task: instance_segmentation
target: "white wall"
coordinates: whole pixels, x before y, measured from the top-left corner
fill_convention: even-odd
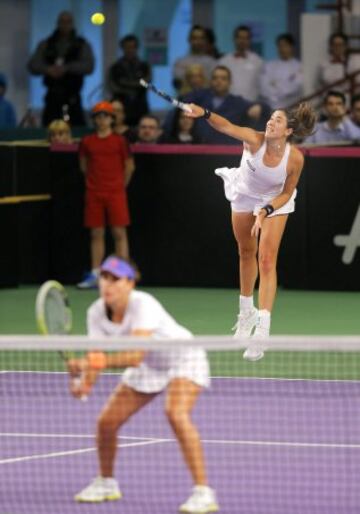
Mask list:
[[[17,119],[21,119],[27,107],[28,101],[28,74],[26,66],[29,53],[29,35],[30,2],[26,0],[0,0],[0,17],[1,21],[0,42],[0,70],[7,75],[9,83],[7,98],[13,102],[16,107]]]
[[[313,93],[316,88],[315,80],[317,67],[327,56],[328,42],[328,38],[332,30],[332,18],[331,14],[303,14],[301,18],[301,53],[303,65],[304,77],[304,91],[306,95]]]

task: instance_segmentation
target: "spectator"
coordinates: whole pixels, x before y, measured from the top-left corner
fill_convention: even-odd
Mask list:
[[[126,226],[130,223],[127,201],[126,189],[134,169],[134,161],[129,152],[129,147],[123,136],[113,133],[112,127],[114,114],[112,105],[108,102],[100,102],[94,106],[92,112],[96,133],[83,138],[80,144],[79,152],[80,158],[80,166],[86,178],[85,213],[85,225],[90,229],[91,237],[91,272],[86,275],[83,281],[78,284],[78,288],[85,289],[97,287],[97,281],[100,265],[105,255],[105,232],[106,218],[110,226],[115,245],[115,252],[117,256],[128,259],[129,253]]]
[[[50,143],[71,144],[72,142],[71,128],[67,122],[61,119],[57,120],[53,120],[49,125],[48,128],[48,139]]]
[[[252,101],[257,100],[259,94],[260,80],[260,76],[263,64],[263,60],[255,53],[250,50],[251,44],[251,30],[248,26],[242,25],[236,28],[233,33],[235,48],[235,52],[227,54],[219,60],[219,64],[223,65],[230,69],[232,76],[232,81],[231,92],[232,94],[241,96],[247,100]]]
[[[16,125],[16,117],[15,110],[12,104],[9,100],[5,99],[5,96],[7,88],[7,80],[5,74],[0,73],[0,129],[14,128]]]
[[[360,69],[360,56],[355,54],[349,56],[348,49],[348,38],[344,33],[332,33],[329,39],[329,56],[318,66],[318,75],[317,79],[319,87],[330,86],[335,82],[342,79],[347,75]],[[333,89],[340,91],[345,92],[349,89],[349,85],[345,83],[345,84],[335,86]],[[358,84],[360,81],[360,75],[357,79]]]
[[[81,91],[85,75],[92,73],[94,66],[94,59],[92,50],[88,42],[83,38],[77,35],[72,14],[64,10],[59,16],[57,22],[57,28],[50,37],[40,42],[28,64],[29,71],[35,75],[42,75],[44,84],[48,90],[45,96],[45,106],[42,116],[43,125],[47,126],[52,120],[62,118],[66,112],[72,125],[85,125],[81,99]]]
[[[346,99],[344,93],[337,91],[329,91],[326,95],[324,101],[324,109],[326,117],[326,121],[323,121],[316,124],[315,132],[306,139],[304,143],[319,144],[329,144],[341,142],[349,142],[355,139],[354,133],[352,129],[350,120],[346,115]]]
[[[352,98],[351,103],[350,120],[354,126],[354,128],[360,130],[360,94],[359,94],[357,95],[356,95]],[[357,140],[360,137],[358,136]]]
[[[277,48],[279,59],[269,61],[265,65],[260,80],[261,97],[269,104],[272,109],[283,108],[289,107],[300,100],[303,92],[303,78],[301,62],[294,56],[295,46],[295,40],[291,34],[280,34],[276,40]]]
[[[126,118],[126,122],[132,127],[137,125],[141,117],[149,111],[147,99],[147,90],[140,85],[139,80],[144,79],[147,81],[151,80],[151,69],[147,62],[140,60],[138,55],[139,41],[135,35],[129,34],[120,40],[119,44],[122,50],[123,54],[110,68],[109,73],[109,88],[112,98],[121,100],[125,106]]]
[[[183,111],[179,109],[176,109],[173,119],[173,124],[171,129],[169,135],[165,135],[161,137],[159,142],[165,144],[197,144],[201,143],[200,138],[196,135],[195,128],[195,122],[193,118],[187,117]]]
[[[181,97],[189,93],[204,88],[209,84],[206,75],[205,70],[203,66],[199,64],[192,64],[186,68],[184,79],[182,86],[179,92]]]
[[[189,35],[190,53],[184,57],[179,59],[175,62],[173,71],[174,81],[174,85],[177,90],[181,90],[185,76],[186,70],[191,64],[199,64],[203,66],[205,70],[206,76],[209,80],[212,71],[216,64],[216,60],[207,54],[208,44],[206,29],[199,25],[194,25],[191,30]]]
[[[156,144],[161,134],[160,120],[155,116],[150,114],[142,117],[139,123],[137,134],[136,143],[149,144]]]
[[[183,100],[188,103],[194,103],[200,106],[227,118],[233,123],[239,125],[245,125],[259,128],[262,118],[269,113],[259,104],[255,104],[246,100],[240,96],[236,96],[230,93],[231,79],[231,73],[229,69],[224,66],[218,65],[213,71],[210,86],[209,88],[196,91],[185,96]],[[239,144],[236,140],[215,130],[205,120],[199,119],[196,122],[196,133],[204,143],[225,144]],[[166,133],[169,133],[172,122],[173,113],[169,113],[165,125],[166,129]]]
[[[114,119],[113,130],[115,134],[118,134],[126,138],[129,142],[133,142],[135,137],[134,131],[126,124],[125,119],[125,110],[123,102],[119,100],[113,100],[111,103],[113,107]]]
[[[205,28],[206,38],[207,43],[206,48],[206,54],[212,57],[217,60],[220,59],[223,55],[224,54],[220,53],[216,45],[216,36],[214,32],[211,28]]]

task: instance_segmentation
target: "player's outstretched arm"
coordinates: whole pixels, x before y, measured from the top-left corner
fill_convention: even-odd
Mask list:
[[[241,127],[233,124],[223,117],[195,104],[189,104],[192,112],[186,113],[186,116],[194,118],[198,118],[205,117],[208,123],[215,129],[229,136],[244,142],[252,146],[256,146],[261,144],[263,138],[263,134],[247,127]]]

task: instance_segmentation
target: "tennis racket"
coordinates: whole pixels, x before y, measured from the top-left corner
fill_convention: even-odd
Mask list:
[[[162,98],[176,107],[184,111],[191,113],[192,111],[189,105],[176,99],[165,92],[159,90],[156,86],[151,83],[144,80],[145,79],[140,79],[139,84],[145,88],[150,90]]]
[[[72,328],[72,315],[67,294],[65,289],[62,284],[54,280],[50,280],[42,284],[37,293],[35,307],[35,315],[39,332],[44,335],[65,335],[70,333]],[[58,351],[59,355],[66,364],[69,359],[76,357],[73,352],[63,351]],[[79,386],[81,382],[81,377],[76,377],[72,379],[75,387]],[[85,395],[81,397],[82,402],[88,398]]]

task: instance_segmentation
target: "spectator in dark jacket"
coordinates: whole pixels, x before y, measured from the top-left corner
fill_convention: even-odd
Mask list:
[[[45,98],[45,106],[42,116],[43,125],[47,126],[52,120],[62,118],[74,125],[85,125],[81,99],[81,91],[85,75],[92,73],[94,66],[94,58],[92,50],[88,42],[83,38],[77,35],[72,14],[65,11],[58,16],[57,28],[50,37],[40,42],[28,64],[29,71],[35,75],[42,75],[47,91]]]
[[[135,140],[134,143],[147,144],[157,144],[162,133],[159,118],[156,116],[151,114],[147,114],[140,119]]]
[[[141,117],[149,112],[147,97],[147,91],[139,83],[139,79],[144,79],[148,82],[151,78],[151,70],[148,63],[139,59],[138,54],[139,43],[138,39],[135,35],[131,34],[121,39],[120,45],[124,54],[110,68],[108,78],[109,82],[108,86],[113,99],[118,99],[122,101],[125,107],[126,119],[127,124],[133,127],[137,125]]]
[[[269,112],[269,108],[267,106],[245,100],[243,97],[230,94],[231,76],[230,70],[224,66],[216,66],[212,73],[210,88],[195,91],[183,97],[183,101],[187,103],[193,103],[210,110],[226,118],[235,124],[249,126],[257,130],[263,130],[265,125],[264,118],[266,118]],[[196,119],[196,133],[203,142],[209,144],[238,144],[238,141],[213,129],[204,119]],[[169,133],[172,121],[173,113],[170,113],[167,118],[164,129],[167,134]]]

